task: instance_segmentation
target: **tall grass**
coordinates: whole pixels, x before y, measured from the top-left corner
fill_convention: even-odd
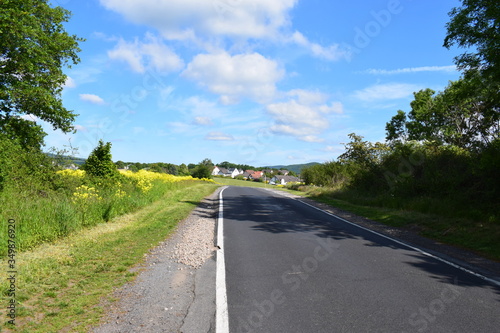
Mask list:
[[[127,172],[123,173],[119,181],[108,182],[89,178],[84,172],[66,170],[56,174],[55,181],[55,189],[41,190],[22,190],[12,187],[7,187],[0,194],[0,242],[6,243],[9,219],[14,219],[16,223],[16,243],[18,251],[24,251],[46,242],[50,242],[70,234],[83,228],[87,228],[110,220],[117,216],[132,212],[161,198],[165,193],[182,188],[195,181],[192,177],[176,177],[171,175],[142,171],[137,173]],[[7,255],[7,247],[0,247],[0,257]]]
[[[133,279],[137,271],[129,269],[142,261],[146,253],[169,235],[180,221],[185,218],[198,202],[218,188],[215,183],[186,180],[171,184],[158,200],[132,213],[116,217],[109,223],[103,223],[74,232],[67,236],[55,241],[18,254],[16,258],[18,274],[16,297],[18,302],[15,332],[42,332],[90,332],[92,326],[97,325],[114,299],[112,291]],[[7,304],[12,297],[8,296],[10,285],[4,270],[0,284],[0,303],[6,304],[0,308],[0,317],[7,319]],[[4,320],[0,325],[0,332],[4,328],[15,329]],[[8,258],[0,258],[0,266],[7,267]]]

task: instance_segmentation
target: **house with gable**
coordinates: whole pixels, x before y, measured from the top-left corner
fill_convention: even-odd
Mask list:
[[[292,176],[276,175],[271,178],[270,183],[272,185],[287,185],[288,183],[301,182],[301,181],[299,178]]]
[[[218,176],[229,177],[234,178],[242,173],[241,171],[236,168],[232,168],[228,169],[222,167],[214,166],[214,167],[211,174],[214,176]]]
[[[250,179],[255,180],[261,179],[263,177],[264,173],[263,171],[252,171],[252,173],[250,175]]]
[[[240,171],[236,168],[230,168],[228,171],[228,176],[232,177],[230,178],[235,178],[236,176],[240,175]]]
[[[218,166],[214,166],[214,167],[211,174],[212,176],[216,176],[219,175],[220,171],[220,168]]]

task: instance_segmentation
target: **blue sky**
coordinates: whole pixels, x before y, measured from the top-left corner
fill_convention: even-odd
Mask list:
[[[350,1],[328,0],[53,0],[74,14],[66,28],[68,32],[87,39],[81,45],[81,63],[65,71],[69,77],[62,95],[65,106],[79,114],[75,122],[76,134],[65,135],[44,125],[47,132],[46,145],[61,148],[69,143],[79,149],[80,157],[87,157],[100,139],[111,142],[114,160],[141,162],[197,163],[208,157],[215,163],[225,161],[258,166],[331,161],[341,154],[349,133],[355,132],[370,141],[385,141],[385,123],[400,109],[408,111],[414,92],[426,88],[442,91],[450,80],[455,80],[461,75],[455,70],[453,59],[461,50],[442,48],[450,9],[461,4],[458,0],[354,0]]]

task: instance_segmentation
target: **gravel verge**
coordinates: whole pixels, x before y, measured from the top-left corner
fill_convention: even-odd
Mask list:
[[[143,263],[131,269],[139,273],[135,280],[116,291],[113,295],[117,302],[107,305],[108,313],[103,323],[92,331],[96,333],[140,332],[182,332],[186,333],[215,332],[215,252],[214,240],[219,189],[200,203],[191,213],[189,217],[179,223],[176,230],[164,241],[147,254]]]

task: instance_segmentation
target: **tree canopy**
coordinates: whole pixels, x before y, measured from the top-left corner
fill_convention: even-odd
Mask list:
[[[476,52],[466,52],[456,58],[456,62],[459,68],[464,71],[475,70],[480,70],[488,75],[494,76],[498,82],[500,75],[500,34],[500,3],[496,0],[462,0],[463,7],[454,7],[449,14],[451,18],[447,25],[447,35],[444,42],[444,46],[448,48],[454,45],[464,48],[474,48]]]
[[[450,83],[443,92],[437,93],[430,89],[422,90],[414,94],[415,99],[411,103],[411,111],[407,114],[400,110],[386,125],[386,139],[390,142],[404,142],[408,140],[425,141],[432,141],[438,144],[446,144],[468,149],[486,146],[499,137],[500,116],[497,109],[485,102],[487,93],[486,85],[479,83],[482,78],[465,76],[459,80]]]
[[[77,54],[80,50],[78,44],[82,39],[67,33],[62,25],[70,19],[70,12],[60,7],[51,8],[47,0],[2,0],[0,5],[0,132],[5,134],[8,138],[19,141],[24,147],[41,147],[45,134],[40,126],[33,121],[39,119],[50,123],[54,129],[59,129],[66,133],[73,130],[72,123],[77,115],[64,107],[61,98],[62,88],[68,77],[63,73],[63,68],[79,62]]]

